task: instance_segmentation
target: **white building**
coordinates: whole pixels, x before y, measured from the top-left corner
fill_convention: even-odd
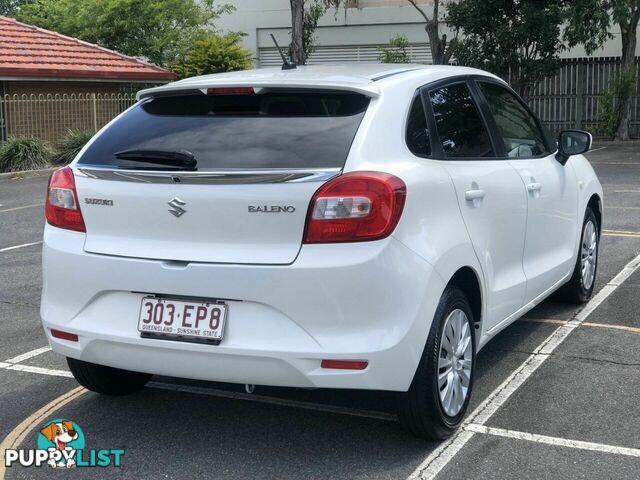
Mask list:
[[[404,34],[408,38],[413,62],[431,63],[431,57],[423,19],[415,9],[407,0],[349,0],[350,8],[330,9],[320,21],[315,35],[317,39],[317,50],[311,57],[308,63],[351,61],[375,61],[378,57],[378,46],[387,44],[390,38],[397,34]],[[224,0],[236,7],[236,12],[224,16],[216,22],[216,26],[224,30],[243,32],[248,35],[244,39],[245,46],[255,53],[256,66],[279,65],[281,61],[269,35],[273,33],[281,46],[287,47],[290,40],[289,32],[291,21],[289,0]],[[621,46],[619,34],[613,33],[617,36],[592,56],[620,56]],[[569,52],[565,52],[562,56],[576,58],[586,56],[580,47]],[[417,2],[431,15],[433,0],[422,0]]]

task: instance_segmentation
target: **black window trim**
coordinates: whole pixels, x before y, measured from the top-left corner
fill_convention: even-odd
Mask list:
[[[472,81],[473,87],[482,103],[486,108],[488,117],[493,131],[500,146],[500,150],[503,156],[502,158],[508,160],[531,160],[545,158],[557,153],[557,147],[547,133],[540,119],[532,110],[526,102],[507,84],[490,77],[477,76],[473,76]],[[503,88],[513,95],[520,104],[533,118],[545,144],[546,152],[540,155],[527,157],[509,157],[504,146],[504,141],[496,123],[487,101],[481,90],[479,83],[489,83]]]
[[[429,122],[429,116],[426,109],[424,97],[421,92],[424,86],[418,88],[414,93],[409,104],[404,123],[404,144],[410,154],[418,158],[431,159],[435,159],[434,154],[434,145],[432,132],[430,123]],[[431,149],[431,153],[428,155],[424,155],[418,154],[412,151],[408,144],[407,139],[410,117],[411,119],[411,112],[414,102],[418,96],[420,97],[423,107],[423,113],[425,116],[425,122],[427,129]]]
[[[484,98],[480,98],[477,94],[476,87],[473,83],[474,76],[470,75],[459,75],[430,83],[424,86],[419,89],[422,96],[429,130],[435,134],[430,135],[432,147],[432,158],[437,160],[448,161],[486,161],[505,160],[505,154],[500,155],[504,148],[500,149],[500,143],[496,141],[499,137],[496,136],[495,123],[488,121],[487,117],[488,111],[488,107],[484,103]],[[446,155],[440,141],[434,113],[430,99],[430,93],[435,90],[449,86],[465,83],[477,108],[482,122],[488,134],[495,156],[489,157],[450,157]]]

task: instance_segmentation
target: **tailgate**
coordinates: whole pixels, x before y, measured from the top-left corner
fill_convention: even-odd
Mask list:
[[[341,172],[370,101],[369,97],[355,92],[284,89],[224,88],[174,94],[168,97],[147,98],[119,117],[93,139],[73,166],[80,205],[86,226],[86,252],[141,258],[197,262],[268,264],[287,264],[294,261],[301,247],[307,211],[314,193],[325,181]]]

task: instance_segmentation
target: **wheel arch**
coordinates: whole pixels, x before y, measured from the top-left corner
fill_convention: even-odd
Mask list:
[[[596,217],[597,224],[598,230],[598,235],[601,236],[602,232],[603,211],[602,204],[602,200],[598,194],[592,194],[586,206],[590,208],[594,213]]]
[[[476,271],[471,266],[465,266],[460,268],[456,271],[448,282],[447,286],[455,286],[463,292],[469,301],[471,306],[474,319],[475,332],[481,332],[481,326],[484,319],[483,311],[484,297],[480,278]],[[479,340],[479,335],[476,335],[476,345]]]

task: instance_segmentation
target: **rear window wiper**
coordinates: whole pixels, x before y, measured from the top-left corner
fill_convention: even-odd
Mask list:
[[[197,170],[197,161],[192,153],[186,150],[175,151],[143,149],[135,149],[133,150],[122,151],[114,154],[115,158],[122,160],[127,160],[144,163],[151,163],[165,166],[181,168],[189,170]]]

